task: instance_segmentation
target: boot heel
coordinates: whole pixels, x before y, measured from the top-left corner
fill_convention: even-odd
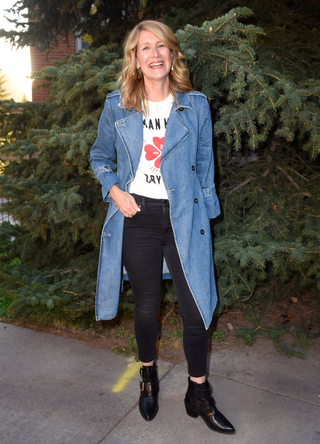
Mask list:
[[[197,418],[199,415],[193,408],[188,405],[187,404],[186,400],[185,399],[185,404],[186,412],[190,417]]]

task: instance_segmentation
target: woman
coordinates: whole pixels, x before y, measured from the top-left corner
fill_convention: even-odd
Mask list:
[[[235,433],[233,426],[216,408],[209,383],[206,379],[208,330],[217,299],[215,286],[209,218],[215,218],[220,212],[214,184],[214,165],[212,147],[212,128],[208,102],[204,95],[193,90],[188,77],[188,70],[182,61],[186,58],[180,53],[176,38],[166,25],[155,21],[143,21],[130,32],[125,45],[123,67],[119,81],[121,90],[108,95],[99,124],[98,135],[91,151],[91,165],[102,186],[103,199],[110,203],[102,233],[96,300],[96,320],[115,318],[122,276],[122,264],[126,268],[133,291],[135,304],[135,329],[142,377],[139,410],[145,420],[151,421],[157,414],[159,385],[156,362],[157,320],[160,303],[161,278],[164,258],[174,283],[184,326],[183,342],[188,365],[189,379],[185,402],[186,412],[193,417],[201,416],[212,430],[227,434]],[[113,161],[117,156],[117,173]]]

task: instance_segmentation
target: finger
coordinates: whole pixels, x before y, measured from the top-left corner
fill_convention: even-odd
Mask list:
[[[127,218],[129,218],[133,217],[135,213],[134,213],[131,211],[125,210],[127,211],[121,211],[122,214]]]
[[[141,211],[140,207],[139,206],[136,202],[134,198],[132,198],[132,207],[134,211],[134,213]]]

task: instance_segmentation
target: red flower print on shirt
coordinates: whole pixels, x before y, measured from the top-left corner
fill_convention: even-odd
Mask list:
[[[145,156],[146,160],[150,161],[154,160],[154,167],[158,169],[160,168],[160,164],[162,149],[164,141],[164,137],[161,138],[157,137],[153,137],[152,141],[154,145],[145,145],[144,150],[146,154]]]

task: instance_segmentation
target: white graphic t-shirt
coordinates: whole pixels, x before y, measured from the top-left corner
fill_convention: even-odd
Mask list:
[[[130,193],[141,195],[157,199],[169,199],[160,172],[160,162],[167,124],[174,99],[171,93],[164,101],[158,102],[154,102],[148,101],[149,109],[148,115],[143,118],[143,147],[136,175],[130,186]]]

